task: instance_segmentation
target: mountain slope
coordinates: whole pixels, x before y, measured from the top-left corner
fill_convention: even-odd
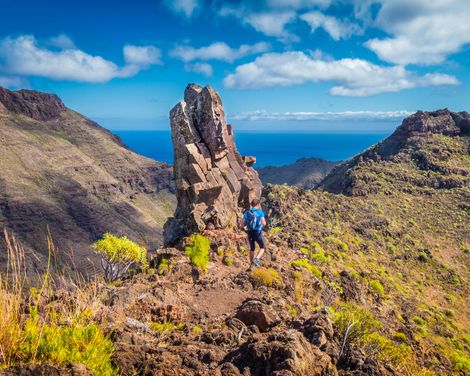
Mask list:
[[[292,164],[283,166],[268,166],[257,169],[261,180],[264,184],[272,183],[270,184],[287,184],[296,186],[305,189],[313,189],[338,163],[329,161],[319,158],[301,158]]]
[[[47,253],[47,228],[49,228],[56,246],[63,252],[73,252],[79,269],[89,270],[88,259],[94,257],[88,245],[107,231],[126,235],[151,247],[160,244],[163,224],[172,211],[174,204],[171,166],[138,155],[126,148],[116,136],[85,117],[65,107],[57,96],[26,90],[13,92],[0,88],[0,227],[12,230],[30,250],[34,250],[41,261]],[[38,260],[36,267],[42,265]]]

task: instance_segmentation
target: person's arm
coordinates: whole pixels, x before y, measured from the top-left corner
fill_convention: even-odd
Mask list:
[[[262,211],[261,210],[262,215],[261,219],[261,223],[263,227],[266,226],[267,221],[266,223],[265,213]]]
[[[240,228],[243,229],[245,228],[246,224],[245,220],[246,219],[242,218],[240,224]]]

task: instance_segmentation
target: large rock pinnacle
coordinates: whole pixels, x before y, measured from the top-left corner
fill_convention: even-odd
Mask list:
[[[262,187],[257,172],[251,167],[257,160],[253,157],[242,157],[237,150],[231,125],[226,123],[220,96],[209,85],[203,88],[195,84],[191,84],[186,87],[183,101],[177,104],[170,112],[170,119],[174,152],[174,174],[177,196],[177,207],[174,217],[165,224],[165,242],[170,245],[183,236],[209,228],[228,228],[236,225],[242,210],[248,206],[251,199],[260,196]]]

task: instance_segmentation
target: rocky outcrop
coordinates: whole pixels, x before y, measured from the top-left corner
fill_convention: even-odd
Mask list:
[[[246,208],[252,198],[260,196],[262,186],[257,173],[252,167],[256,160],[254,157],[242,157],[237,150],[231,125],[226,123],[225,116],[220,97],[209,85],[203,88],[195,84],[191,84],[186,87],[183,101],[177,104],[170,112],[170,118],[174,151],[174,176],[176,184],[177,206],[174,218],[167,222],[165,229],[165,242],[169,244],[173,243],[182,236],[206,229],[216,229],[236,226],[239,213],[242,208]]]
[[[46,93],[30,90],[11,91],[4,88],[0,87],[0,112],[5,112],[5,110],[17,114],[24,115],[39,121],[46,121],[58,118],[60,114],[67,110],[60,98],[53,94]]]

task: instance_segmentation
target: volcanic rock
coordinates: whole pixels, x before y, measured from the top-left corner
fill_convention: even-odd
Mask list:
[[[247,207],[251,198],[260,197],[262,186],[257,173],[251,166],[255,163],[255,157],[242,157],[237,150],[231,125],[226,123],[225,116],[220,96],[209,85],[203,88],[195,84],[191,84],[186,87],[183,101],[177,104],[170,112],[170,118],[174,151],[174,176],[176,185],[177,205],[174,217],[165,224],[165,242],[170,245],[183,236],[206,229],[218,229],[236,226],[239,214],[243,208]]]

